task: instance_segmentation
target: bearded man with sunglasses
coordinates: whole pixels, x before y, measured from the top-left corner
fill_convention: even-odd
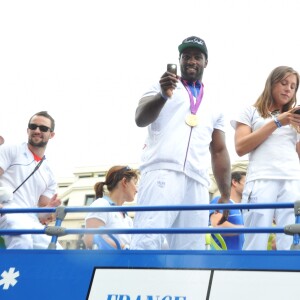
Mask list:
[[[19,145],[3,145],[0,149],[0,187],[6,189],[7,193],[7,198],[2,200],[2,204],[4,208],[22,208],[45,207],[54,207],[59,206],[61,202],[56,193],[57,185],[52,172],[45,156],[45,151],[49,140],[54,137],[55,120],[45,111],[41,111],[33,115],[29,120],[27,131],[28,137],[28,143],[23,143]],[[5,224],[2,224],[2,228],[11,229],[42,229],[52,218],[51,214],[42,214],[38,215],[33,213],[29,214],[6,214]],[[26,234],[20,235],[4,236],[5,244],[7,249],[47,249],[52,237],[38,234],[34,235]]]

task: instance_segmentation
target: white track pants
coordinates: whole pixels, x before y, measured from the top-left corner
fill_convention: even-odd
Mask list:
[[[49,244],[51,240],[51,237],[44,234],[38,234],[34,235],[28,234],[23,234],[21,235],[17,235],[3,236],[5,243],[7,249],[47,249]],[[41,224],[38,219],[32,216],[24,214],[6,214],[6,224],[3,224],[4,228],[9,229],[43,229],[44,225]]]
[[[138,205],[146,206],[163,205],[188,205],[209,204],[209,196],[208,189],[198,182],[188,177],[182,173],[168,170],[158,170],[149,172],[142,175],[139,185],[138,194]],[[193,228],[208,227],[208,211],[162,211],[136,212],[134,220],[134,228]],[[165,248],[165,240],[167,242],[169,249],[194,250],[205,249],[205,234],[169,234],[165,235],[157,234],[133,234],[130,249],[161,249]]]
[[[257,180],[246,183],[243,194],[242,203],[273,203],[294,202],[300,199],[300,182],[297,180]],[[294,209],[252,209],[250,210],[244,210],[243,213],[245,227],[271,227],[273,219],[274,219],[278,227],[283,227],[286,225],[295,223]],[[257,234],[245,234],[244,250],[266,250],[269,236],[268,234],[255,233]],[[283,234],[276,234],[276,244],[277,250],[289,250],[293,241],[293,237]]]

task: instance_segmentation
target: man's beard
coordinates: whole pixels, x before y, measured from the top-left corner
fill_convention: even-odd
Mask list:
[[[42,141],[37,143],[35,142],[31,139],[29,139],[28,142],[29,144],[35,147],[41,148],[45,148],[48,142],[49,141]]]
[[[199,80],[201,81],[203,76],[204,71],[203,67],[202,69],[200,69],[197,73],[193,75],[189,75],[185,70],[181,70],[182,77],[185,81],[186,80],[190,82],[193,82]]]

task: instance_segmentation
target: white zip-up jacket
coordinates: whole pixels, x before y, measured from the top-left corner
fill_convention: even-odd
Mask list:
[[[211,164],[211,158],[209,149],[214,129],[224,130],[225,123],[223,114],[216,111],[216,107],[212,107],[209,102],[205,99],[205,92],[201,103],[197,112],[198,120],[198,125],[192,128],[185,123],[185,118],[190,112],[190,99],[187,91],[181,82],[179,81],[172,97],[168,99],[156,120],[148,126],[148,135],[143,149],[140,169],[142,173],[160,169],[164,169],[183,172],[188,176],[208,187],[210,182],[208,173],[208,169]],[[143,97],[155,95],[161,91],[159,82],[143,95]]]

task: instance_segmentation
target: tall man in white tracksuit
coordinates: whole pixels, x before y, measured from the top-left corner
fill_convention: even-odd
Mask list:
[[[138,105],[135,118],[137,126],[142,127],[148,126],[148,135],[143,149],[141,167],[140,165],[141,176],[138,195],[138,204],[147,206],[160,205],[196,205],[209,203],[209,180],[208,169],[211,165],[221,194],[220,203],[228,203],[230,195],[231,171],[229,155],[225,144],[224,121],[224,115],[217,111],[217,106],[204,97],[204,86],[202,82],[203,72],[207,65],[208,54],[205,42],[200,38],[194,36],[186,39],[178,46],[181,77],[169,71],[164,73],[157,84],[153,86],[143,95]],[[169,211],[137,212],[134,221],[134,227],[139,228],[194,228],[207,227],[208,221],[208,211]],[[163,249],[166,241],[170,249],[205,249],[205,240],[203,234],[134,234],[130,249]]]

